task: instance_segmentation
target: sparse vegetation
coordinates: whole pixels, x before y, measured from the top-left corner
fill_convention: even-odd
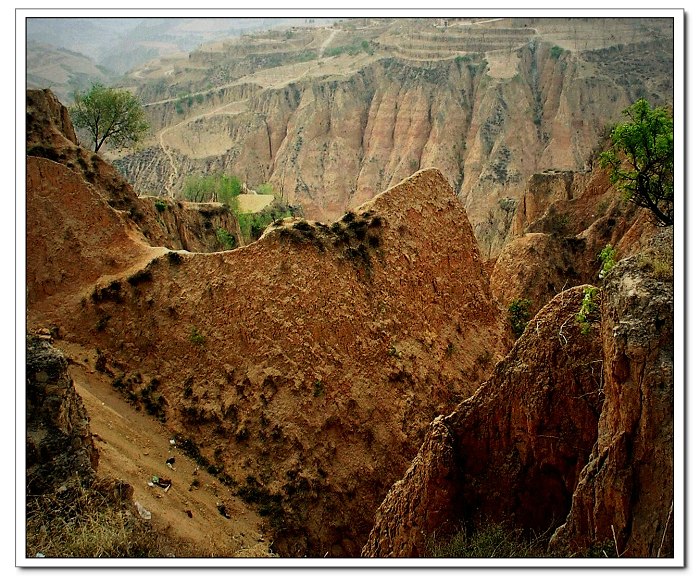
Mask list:
[[[192,344],[202,346],[205,342],[205,336],[200,333],[196,327],[192,327],[190,334],[189,339]]]
[[[224,228],[220,227],[216,229],[216,235],[217,239],[227,251],[236,247],[236,239],[234,235]]]
[[[362,40],[351,45],[344,45],[325,49],[323,55],[325,57],[334,57],[343,54],[347,54],[351,56],[357,55],[363,52],[369,55],[374,54],[374,49],[368,40]]]
[[[115,502],[110,491],[103,491],[91,486],[85,487],[73,482],[67,489],[59,493],[27,497],[27,557],[34,557],[39,553],[50,558],[149,558],[173,556],[176,551],[179,556],[185,556],[193,551],[182,550],[182,543],[176,548],[163,534],[153,530],[151,526],[138,518],[135,511],[130,511],[128,500]]]
[[[256,193],[261,194],[273,195],[277,193],[272,184],[266,182],[259,185],[255,188]]]
[[[429,539],[426,556],[440,558],[530,558],[547,556],[547,542],[544,535],[529,539],[524,534],[522,530],[516,529],[510,529],[500,524],[491,524],[471,533],[467,528],[461,528],[451,537],[445,540]]]
[[[167,403],[163,395],[157,392],[160,383],[157,378],[153,378],[148,384],[141,389],[140,394],[140,400],[144,407],[147,413],[157,418],[162,422],[166,421],[165,407]]]
[[[512,198],[504,198],[499,200],[498,205],[501,210],[507,213],[511,213],[515,211],[516,205],[516,201]]]
[[[667,259],[659,255],[652,251],[640,254],[639,259],[639,263],[642,268],[651,271],[655,278],[662,280],[673,280],[673,264]]]
[[[508,307],[508,314],[511,327],[516,339],[520,337],[524,331],[527,324],[530,319],[530,309],[532,302],[530,299],[519,298],[513,300]]]
[[[561,47],[556,45],[550,48],[550,55],[554,60],[558,60],[563,53],[564,53],[564,49]]]
[[[102,314],[98,320],[95,326],[95,330],[98,332],[104,331],[111,317],[110,315],[106,314]]]
[[[210,202],[217,201],[225,204],[234,210],[238,209],[238,196],[241,190],[241,184],[239,178],[233,175],[218,174],[214,175],[207,175],[191,176],[186,179],[181,197],[189,201],[198,202]]]
[[[616,251],[611,244],[607,244],[601,252],[599,253],[598,258],[602,264],[601,269],[599,273],[599,278],[603,280],[616,263],[615,258]]]
[[[400,358],[402,357],[402,353],[397,349],[395,345],[392,344],[389,348],[388,351],[388,355],[392,357]]]
[[[167,203],[164,201],[160,199],[156,199],[154,204],[156,209],[158,212],[162,212],[166,210],[167,208]]]
[[[127,277],[127,282],[133,287],[138,287],[140,284],[152,281],[152,275],[148,267],[139,270],[133,274]]]
[[[629,120],[614,127],[610,135],[612,143],[611,149],[601,153],[600,160],[603,167],[610,169],[610,178],[612,183],[621,189],[626,198],[640,207],[647,208],[653,213],[660,225],[668,226],[673,224],[673,201],[674,197],[673,170],[673,119],[670,111],[664,107],[652,108],[646,100],[641,99],[623,111]]]
[[[170,264],[171,265],[178,265],[182,263],[182,258],[180,254],[176,252],[172,251],[171,251],[167,253],[167,257]]]
[[[596,298],[599,290],[595,287],[591,286],[587,286],[584,291],[581,307],[576,316],[576,320],[579,324],[581,332],[587,335],[590,331],[592,323],[595,319],[598,312],[598,306],[596,302]]]
[[[244,242],[249,243],[258,239],[269,225],[273,223],[280,226],[282,220],[287,217],[291,217],[300,213],[299,208],[284,204],[280,201],[275,201],[263,211],[252,213],[244,213],[236,212]]]

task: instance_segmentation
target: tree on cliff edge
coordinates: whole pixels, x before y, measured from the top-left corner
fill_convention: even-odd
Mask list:
[[[143,109],[135,96],[126,90],[107,88],[101,84],[96,83],[85,93],[76,92],[75,101],[70,111],[74,127],[87,129],[94,144],[94,152],[98,151],[106,141],[118,148],[138,141],[143,138],[149,127]]]
[[[611,169],[610,176],[612,183],[622,190],[628,199],[639,206],[650,209],[654,214],[661,225],[668,226],[673,224],[673,199],[674,195],[673,178],[673,123],[672,114],[666,109],[661,107],[652,109],[646,100],[641,99],[622,112],[630,119],[614,127],[611,133],[612,148],[600,154],[601,165]]]

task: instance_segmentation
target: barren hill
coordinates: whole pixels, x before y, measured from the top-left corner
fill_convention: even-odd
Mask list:
[[[584,171],[590,168],[589,157],[606,125],[620,116],[621,110],[641,96],[656,104],[670,101],[673,91],[672,26],[671,20],[623,18],[610,19],[498,18],[488,19],[357,19],[322,27],[267,32],[207,46],[184,57],[154,61],[126,81],[144,100],[155,134],[145,149],[115,161],[140,194],[177,195],[187,174],[218,171],[242,176],[250,185],[270,181],[289,202],[301,204],[308,219],[329,221],[422,168],[440,167],[467,210],[483,255],[495,259],[509,238],[511,217],[507,202],[519,200],[530,175],[550,169]]]
[[[133,218],[151,200],[136,199],[100,159],[70,144],[73,133],[62,109],[47,92],[30,95],[32,126],[29,143],[27,205],[33,221],[28,222],[28,326],[50,328],[70,356],[96,355],[95,367],[132,405],[156,416],[235,494],[258,507],[273,532],[275,552],[285,555],[357,555],[369,532],[372,515],[391,483],[400,477],[417,448],[430,421],[472,393],[508,347],[504,318],[491,299],[487,277],[466,213],[448,182],[437,169],[421,171],[329,225],[303,221],[275,225],[259,242],[229,252],[193,253],[152,246],[143,231],[154,230],[156,214]],[[36,146],[37,135],[54,142],[43,151]],[[87,181],[85,166],[97,175]],[[51,131],[38,133],[43,121]]]

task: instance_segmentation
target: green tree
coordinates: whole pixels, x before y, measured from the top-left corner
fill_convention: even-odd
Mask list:
[[[610,136],[612,143],[611,149],[601,153],[600,160],[603,167],[611,169],[610,176],[612,183],[622,190],[625,196],[636,205],[651,210],[661,225],[673,225],[673,120],[671,112],[664,107],[652,108],[646,100],[641,99],[623,111],[629,120],[616,125],[613,129]]]
[[[149,128],[144,111],[136,97],[128,91],[108,88],[99,83],[95,83],[86,93],[76,92],[74,103],[70,110],[73,123],[76,128],[83,128],[88,131],[93,142],[95,153],[99,150],[106,141],[116,147],[120,147],[137,142],[145,135]]]
[[[190,176],[186,178],[182,194],[183,198],[189,201],[198,202],[217,201],[227,204],[232,208],[237,209],[238,205],[237,198],[241,190],[241,185],[240,181],[236,176],[230,175],[217,174],[215,175],[203,175]]]

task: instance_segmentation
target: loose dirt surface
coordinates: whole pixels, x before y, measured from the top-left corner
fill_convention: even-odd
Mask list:
[[[94,369],[96,352],[86,350],[80,346],[63,342],[56,344],[70,361],[69,372],[90,416],[90,424],[100,456],[98,474],[128,482],[134,489],[134,500],[151,512],[153,526],[191,544],[193,550],[200,550],[203,557],[269,557],[270,540],[264,536],[260,517],[242,501],[232,496],[229,489],[183,454],[176,444],[171,446],[172,437],[161,423],[145,413],[134,410],[111,385],[108,378]],[[173,486],[167,490],[156,485],[149,487],[154,476],[171,480]],[[229,518],[224,517],[217,508],[222,503]],[[170,468],[165,461],[173,456],[175,461]]]
[[[239,207],[242,213],[253,213],[261,211],[275,200],[273,195],[257,194],[248,194],[242,194],[238,196]]]

